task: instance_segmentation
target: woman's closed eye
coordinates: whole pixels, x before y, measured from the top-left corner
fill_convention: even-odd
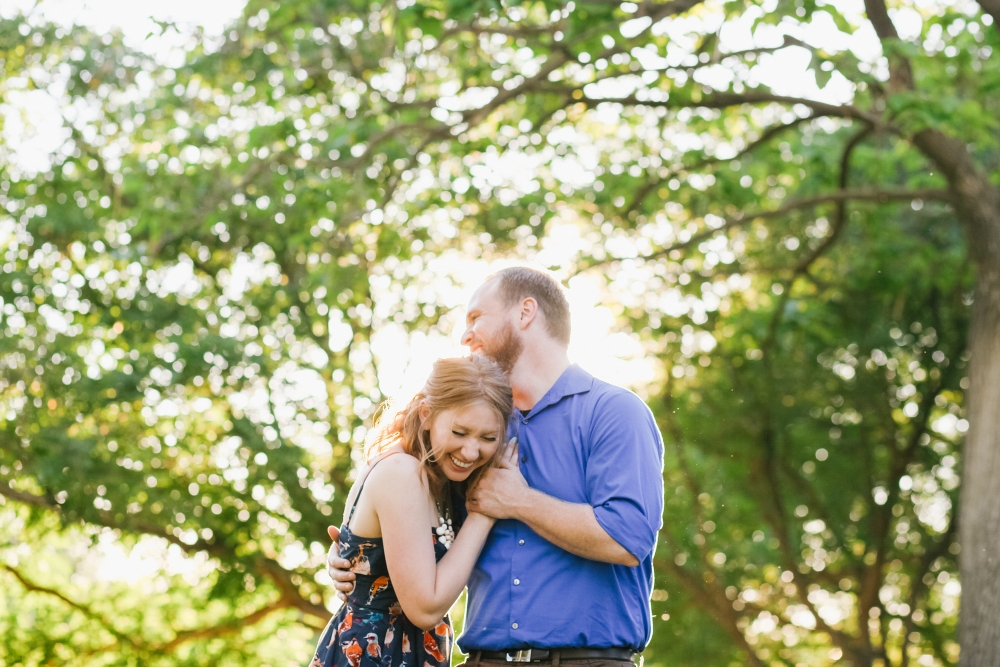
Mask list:
[[[482,440],[492,443],[498,440],[497,436],[493,435],[480,436]],[[466,437],[469,433],[457,430],[452,430],[453,435],[457,437]]]

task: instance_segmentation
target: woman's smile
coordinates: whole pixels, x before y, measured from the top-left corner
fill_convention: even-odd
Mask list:
[[[463,469],[467,469],[472,467],[475,462],[469,462],[463,461],[459,459],[453,455],[449,455],[452,462],[458,467]]]
[[[474,470],[489,461],[495,453],[500,441],[502,425],[498,423],[496,415],[490,407],[480,401],[466,406],[443,411],[435,416],[429,426],[431,447],[442,471],[451,481],[463,481]]]

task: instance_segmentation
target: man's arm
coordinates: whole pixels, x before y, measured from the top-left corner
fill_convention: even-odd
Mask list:
[[[577,504],[561,500],[529,487],[517,467],[512,465],[487,470],[468,497],[470,509],[498,518],[512,518],[527,524],[539,535],[568,552],[593,560],[635,566],[652,552],[660,526],[663,507],[662,441],[649,409],[634,394],[622,391],[605,397],[595,406],[591,426],[591,446],[587,455],[586,483],[588,503]]]
[[[569,552],[587,559],[629,566],[638,566],[639,560],[619,544],[598,524],[593,507],[586,504],[569,503],[530,488],[517,468],[506,466],[487,470],[474,489],[470,490],[466,500],[468,509],[501,519],[511,518],[525,523],[543,538]]]

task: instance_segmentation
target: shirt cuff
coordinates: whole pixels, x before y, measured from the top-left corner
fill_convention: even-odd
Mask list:
[[[656,533],[650,527],[644,515],[627,502],[619,501],[617,502],[608,502],[593,508],[598,523],[606,533],[628,552],[641,562],[651,555],[656,539]]]

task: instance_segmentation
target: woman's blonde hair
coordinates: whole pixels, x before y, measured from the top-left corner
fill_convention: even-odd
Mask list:
[[[474,355],[469,357],[445,358],[436,361],[425,385],[402,410],[386,417],[388,410],[381,410],[374,427],[375,435],[365,449],[365,460],[370,460],[390,447],[399,444],[405,452],[417,458],[424,468],[432,496],[441,508],[450,508],[450,482],[434,459],[428,429],[423,428],[419,413],[422,405],[429,410],[425,423],[430,425],[440,412],[480,403],[489,407],[497,417],[499,444],[493,456],[486,464],[477,468],[459,487],[466,488],[474,483],[486,468],[494,464],[502,455],[507,443],[507,426],[514,409],[512,391],[507,376],[495,362],[483,356]]]

